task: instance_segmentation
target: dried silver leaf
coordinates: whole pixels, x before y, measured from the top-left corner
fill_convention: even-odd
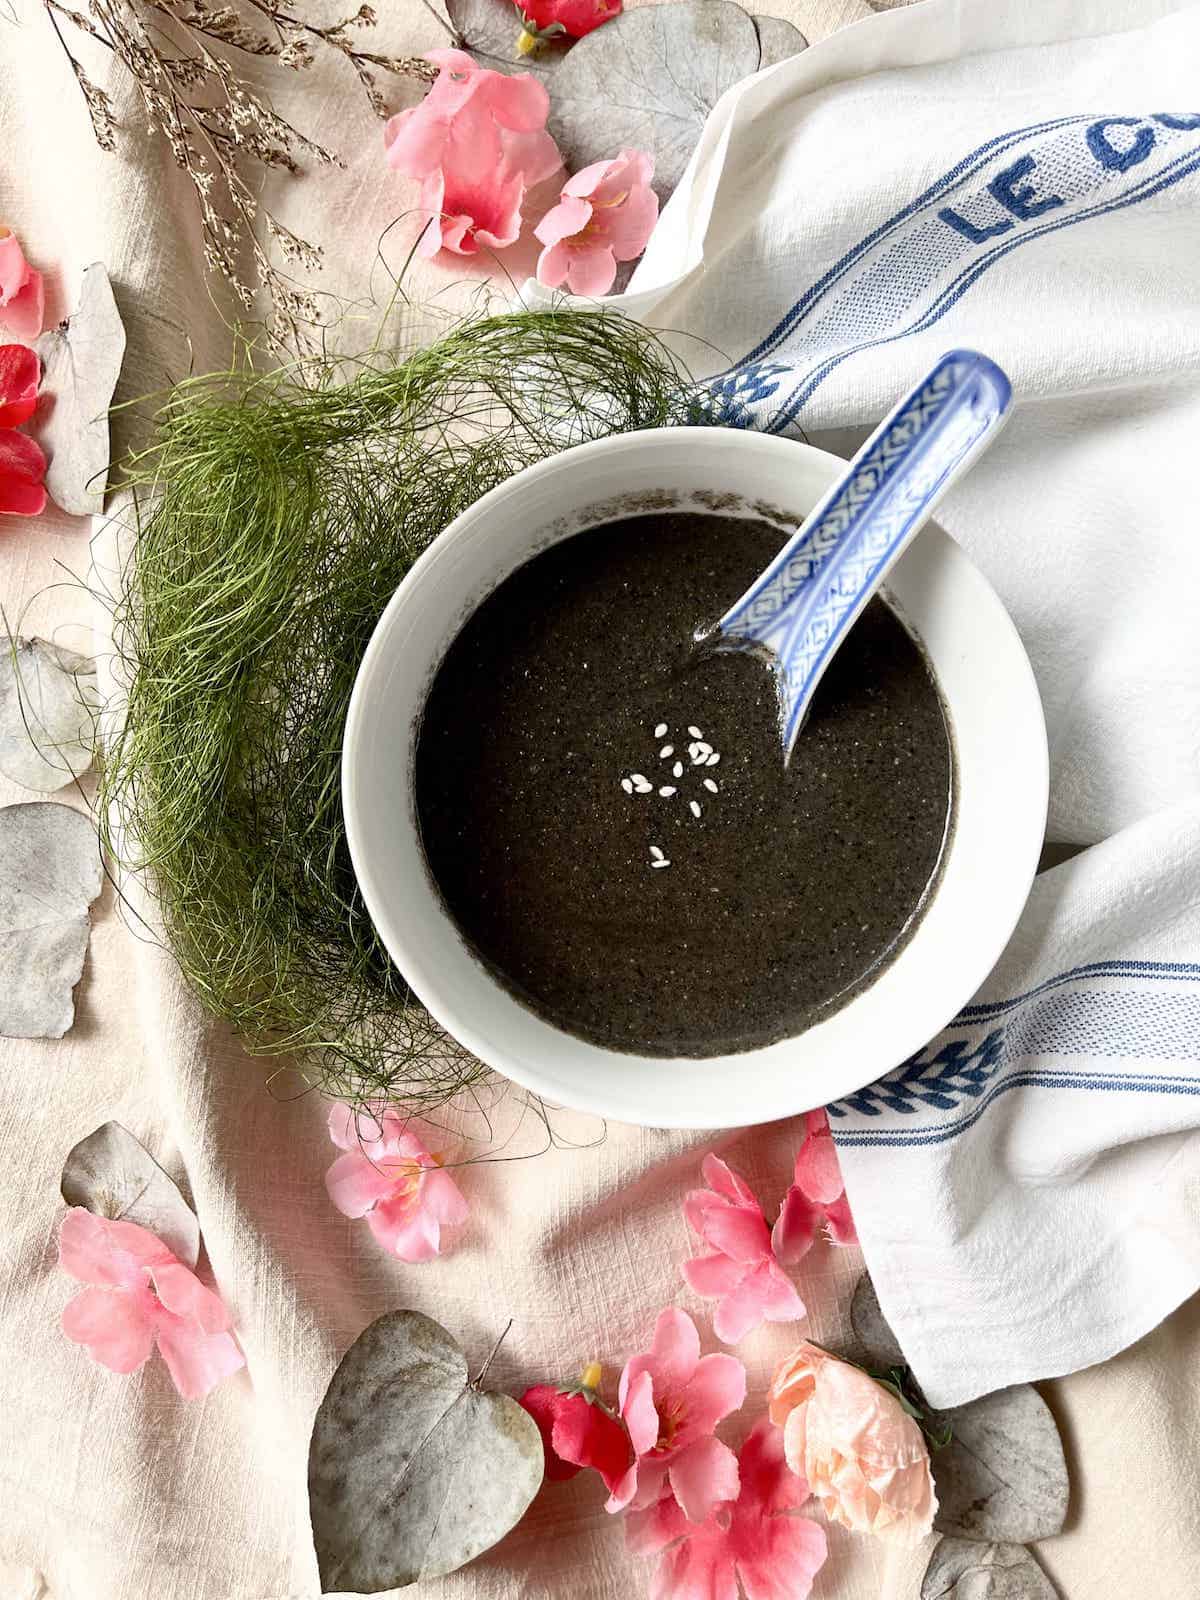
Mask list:
[[[808,45],[808,39],[789,22],[781,18],[754,14],[752,18],[759,36],[760,50],[759,70],[777,64],[802,52]]]
[[[933,1551],[921,1588],[921,1600],[1059,1600],[1058,1592],[1029,1550],[1020,1544],[1002,1543],[982,1544],[944,1537]]]
[[[35,801],[0,808],[0,1035],[8,1037],[62,1037],[74,1021],[73,990],[81,976],[90,927],[88,907],[101,891],[102,873],[96,833],[87,816],[57,802]]]
[[[941,1532],[970,1540],[1012,1544],[1030,1543],[1058,1534],[1064,1525],[1069,1499],[1069,1477],[1057,1423],[1045,1402],[1032,1386],[1023,1384],[1001,1390],[959,1407],[930,1414],[929,1424],[935,1435],[948,1427],[951,1431],[950,1443],[930,1456],[940,1506],[933,1526]]]
[[[882,1313],[873,1283],[868,1273],[863,1272],[853,1294],[850,1311],[850,1319],[854,1334],[871,1366],[880,1370],[906,1365],[905,1357],[895,1336]]]
[[[135,1223],[153,1232],[185,1266],[194,1267],[199,1254],[200,1224],[175,1183],[134,1136],[120,1124],[110,1120],[74,1146],[66,1158],[60,1188],[67,1205],[80,1206],[110,1219]]]
[[[464,1351],[438,1323],[419,1313],[402,1309],[377,1319],[356,1339],[336,1370],[313,1423],[308,1472],[310,1514],[323,1591],[374,1593],[452,1572],[495,1544],[521,1517],[541,1485],[545,1463],[540,1435],[531,1417],[510,1397],[470,1383]]]
[[[18,639],[0,657],[0,773],[28,789],[50,793],[87,771],[94,756],[97,711],[100,707],[95,661],[42,639]]]
[[[710,110],[728,87],[758,70],[761,52],[756,25],[748,13],[730,0],[682,0],[676,3],[638,7],[601,26],[579,40],[553,69],[548,127],[557,142],[568,170],[574,172],[629,147],[647,150],[655,157],[654,189],[664,201],[680,179]]]
[[[35,347],[44,367],[40,391],[51,400],[37,437],[49,456],[45,488],[60,509],[76,515],[98,514],[102,509],[110,456],[108,411],[121,369],[125,348],[125,334],[105,266],[96,262],[84,270],[79,307],[65,322],[41,335]]]

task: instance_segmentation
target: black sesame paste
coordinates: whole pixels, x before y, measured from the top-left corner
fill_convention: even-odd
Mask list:
[[[764,521],[679,512],[630,518],[578,534],[537,555],[503,582],[465,623],[435,675],[419,732],[414,782],[423,843],[432,877],[468,944],[511,993],[565,1030],[618,1050],[691,1058],[745,1050],[800,1033],[864,987],[910,936],[939,867],[952,803],[952,751],[943,705],[922,651],[884,600],[872,600],[828,668],[789,764],[783,766],[774,680],[752,655],[696,651],[696,629],[713,623],[769,563],[785,537]]]

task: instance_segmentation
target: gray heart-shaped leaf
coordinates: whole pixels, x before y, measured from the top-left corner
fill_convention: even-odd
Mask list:
[[[808,39],[790,23],[780,18],[754,14],[752,18],[759,36],[760,48],[759,70],[793,57],[808,47]]]
[[[199,1255],[200,1232],[197,1217],[174,1182],[133,1135],[120,1124],[110,1120],[74,1146],[66,1158],[60,1188],[67,1205],[80,1206],[110,1219],[135,1223],[153,1232],[186,1266],[193,1267]]]
[[[102,889],[102,869],[95,830],[87,816],[56,802],[34,801],[0,808],[0,1035],[11,1037],[62,1037],[74,1021],[73,990],[81,976],[90,927],[88,907]]]
[[[471,1384],[463,1350],[439,1324],[418,1312],[403,1310],[387,1314],[369,1325],[342,1358],[318,1410],[310,1442],[308,1478],[310,1514],[323,1591],[377,1592],[452,1572],[492,1546],[520,1519],[542,1483],[545,1456],[537,1426],[513,1398]]]
[[[1028,1549],[1018,1544],[982,1544],[944,1537],[932,1553],[921,1588],[921,1600],[1059,1600],[1058,1592]]]
[[[682,0],[678,3],[638,7],[601,26],[579,40],[559,62],[547,82],[552,100],[548,125],[571,172],[616,155],[624,147],[645,149],[655,158],[655,190],[663,200],[677,185],[710,111],[726,89],[758,69],[761,54],[758,33],[750,15],[731,0]]]
[[[88,770],[93,758],[99,698],[94,661],[39,638],[16,640],[0,657],[0,773],[27,788],[49,794]]]
[[[35,347],[43,365],[41,392],[49,401],[43,417],[40,406],[38,438],[49,455],[46,489],[56,504],[73,515],[98,514],[102,509],[109,462],[108,411],[124,358],[125,333],[105,267],[96,262],[84,270],[79,307],[65,322],[40,336]]]
[[[1033,1387],[1023,1383],[983,1397],[963,1406],[930,1414],[929,1423],[934,1433],[950,1428],[950,1443],[930,1456],[940,1506],[933,1526],[939,1531],[972,1540],[1016,1544],[1029,1543],[1058,1534],[1065,1520],[1069,1496],[1069,1478],[1060,1436],[1052,1413]]]
[[[880,1370],[906,1365],[905,1357],[895,1336],[883,1315],[873,1283],[868,1273],[862,1273],[853,1295],[850,1310],[850,1319],[854,1334],[871,1366]]]

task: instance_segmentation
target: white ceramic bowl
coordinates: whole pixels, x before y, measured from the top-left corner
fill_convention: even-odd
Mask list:
[[[485,496],[447,528],[410,571],[384,611],[363,659],[348,711],[343,754],[343,801],[350,851],[365,902],[388,951],[433,1016],[480,1059],[549,1101],[645,1126],[736,1127],[779,1118],[840,1098],[899,1065],[943,1027],[982,983],[1010,936],[1030,888],[1044,835],[1049,769],[1043,715],[1032,672],[1014,627],[992,589],[956,544],[934,525],[927,526],[890,575],[885,591],[926,647],[950,712],[956,754],[957,811],[940,883],[909,943],[864,992],[801,1036],[724,1057],[674,1060],[615,1052],[566,1033],[522,1006],[496,981],[466,945],[430,879],[418,831],[413,786],[415,745],[425,694],[444,653],[468,615],[496,585],[537,551],[587,526],[654,508],[719,510],[796,524],[844,467],[839,458],[797,442],[745,431],[684,428],[632,433],[578,446],[521,472]]]

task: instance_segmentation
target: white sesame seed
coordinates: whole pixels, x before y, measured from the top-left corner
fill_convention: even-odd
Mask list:
[[[673,796],[676,792],[675,786],[661,786],[658,791],[660,796],[665,798]]]
[[[719,752],[713,752],[706,757],[704,764],[708,766],[714,766],[718,764],[721,758]]]
[[[668,733],[668,724],[664,722],[660,722],[654,729],[654,737],[661,739]]]
[[[650,862],[652,869],[665,868],[669,867],[671,864],[670,860],[666,859],[660,859]]]
[[[718,793],[718,784],[712,778],[706,778],[702,781],[704,786],[710,793]]]
[[[697,801],[693,800],[689,802],[689,807],[694,817],[699,818],[701,815],[701,807]]]
[[[695,739],[702,739],[703,735],[700,729],[694,725],[689,725],[687,732]]]
[[[621,788],[628,794],[632,794],[633,790],[633,782],[628,778],[623,778],[621,781]]]
[[[682,776],[684,770],[682,762],[676,761],[674,764],[672,769],[673,775],[677,778]]]
[[[658,845],[650,845],[650,852],[653,857],[657,859],[664,859],[665,853]]]
[[[666,744],[660,749],[659,753],[660,759],[667,759],[674,755],[674,746],[670,744]]]

